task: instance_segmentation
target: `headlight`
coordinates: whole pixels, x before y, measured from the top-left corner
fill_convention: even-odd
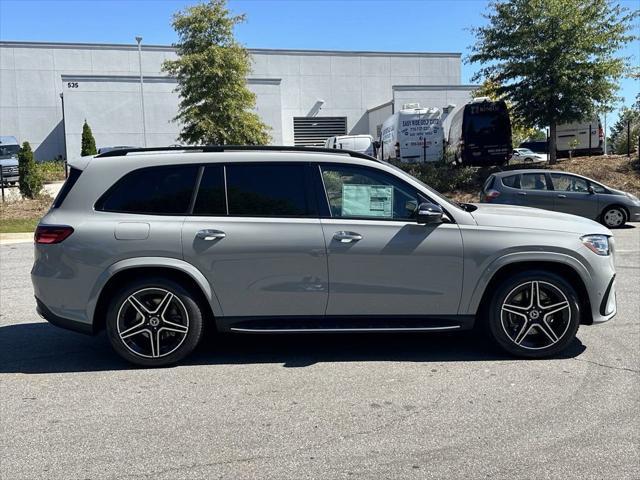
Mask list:
[[[605,235],[586,235],[581,237],[581,240],[585,246],[598,255],[605,256],[609,255],[610,251],[609,246],[609,238]]]
[[[637,197],[629,193],[626,193],[627,197],[631,199],[634,203],[639,204],[640,204],[640,199]]]

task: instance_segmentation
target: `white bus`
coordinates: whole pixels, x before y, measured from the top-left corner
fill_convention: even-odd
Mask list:
[[[395,160],[409,163],[442,161],[443,156],[443,149],[444,139],[442,125],[442,111],[438,108],[422,108],[417,104],[408,104],[399,111],[390,116],[382,125],[379,157],[384,160]]]

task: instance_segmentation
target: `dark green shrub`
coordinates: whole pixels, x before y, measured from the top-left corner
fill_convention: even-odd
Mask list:
[[[85,119],[83,126],[82,132],[81,145],[81,156],[96,155],[97,153],[96,144],[90,127]]]
[[[33,155],[30,144],[28,142],[24,142],[18,154],[19,168],[19,190],[23,197],[32,199],[38,196],[42,188],[42,179],[38,171]]]
[[[432,188],[440,192],[445,193],[460,190],[468,190],[480,187],[480,181],[476,169],[469,167],[455,167],[450,164],[442,162],[432,163],[406,164],[396,163],[396,165]]]

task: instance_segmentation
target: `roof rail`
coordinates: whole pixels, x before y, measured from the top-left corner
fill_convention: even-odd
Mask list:
[[[335,153],[347,155],[356,158],[380,162],[377,158],[361,153],[349,150],[325,148],[321,147],[289,146],[276,146],[272,145],[266,146],[238,145],[204,145],[200,146],[181,146],[159,147],[129,148],[113,150],[94,156],[98,158],[120,156],[124,156],[130,153],[147,152],[180,152],[184,151],[201,152],[249,151],[266,151],[289,152],[299,152],[303,153],[307,152],[316,153]]]

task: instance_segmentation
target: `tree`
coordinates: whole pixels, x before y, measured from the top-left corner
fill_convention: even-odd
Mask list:
[[[473,29],[476,41],[468,60],[482,65],[473,79],[492,78],[497,84],[496,93],[509,100],[515,115],[531,125],[550,128],[550,163],[556,162],[556,128],[558,124],[569,123],[593,116],[598,110],[611,105],[616,99],[617,81],[628,70],[627,59],[616,54],[622,47],[637,37],[629,32],[639,11],[632,12],[608,0],[504,0],[493,2],[487,15],[488,25]]]
[[[81,143],[81,156],[95,155],[97,152],[95,140],[90,127],[85,119],[83,126],[82,132]]]
[[[542,139],[546,140],[545,133],[527,123],[527,121],[519,116],[517,114],[512,107],[510,101],[506,98],[504,94],[501,95],[497,93],[498,84],[494,81],[490,79],[485,79],[483,83],[477,89],[472,92],[472,97],[487,97],[494,101],[505,100],[510,116],[512,132],[512,142],[514,147],[516,147],[526,140],[532,140],[539,136],[539,133],[542,133]]]
[[[634,105],[630,108],[623,108],[616,123],[611,128],[611,133],[610,140],[614,153],[621,154],[626,154],[629,144],[631,152],[635,152],[638,144],[638,137],[640,134],[640,94],[638,94]],[[630,123],[630,139],[627,134],[628,130],[627,124]]]
[[[173,18],[173,26],[178,36],[178,43],[174,45],[179,59],[164,61],[163,70],[176,77],[178,82],[177,92],[180,96],[179,111],[174,120],[183,124],[179,139],[189,144],[267,144],[270,140],[267,127],[254,111],[256,97],[247,87],[246,78],[250,71],[250,59],[248,51],[234,39],[233,32],[234,26],[244,21],[244,15],[232,16],[226,5],[226,0],[209,0],[176,13]]]
[[[18,153],[19,187],[20,192],[23,197],[32,199],[39,195],[42,188],[42,180],[37,169],[30,144],[25,141],[22,145]]]

